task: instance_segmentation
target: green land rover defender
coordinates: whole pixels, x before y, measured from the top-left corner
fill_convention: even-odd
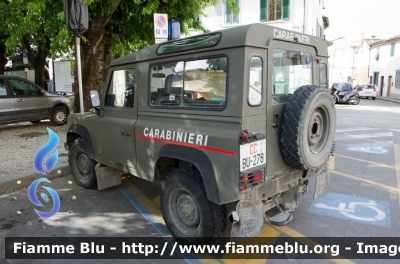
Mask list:
[[[333,102],[327,89],[328,71],[328,54],[325,41],[321,38],[260,24],[251,24],[153,45],[113,61],[110,66],[102,98],[95,91],[91,91],[93,109],[83,114],[73,113],[68,117],[67,150],[72,174],[80,186],[102,189],[121,184],[121,173],[128,173],[147,180],[162,182],[160,200],[163,217],[172,235],[182,242],[211,241],[224,233],[229,219],[232,223],[231,238],[254,236],[262,232],[264,221],[277,225],[286,225],[292,218],[290,212],[296,208],[301,197],[306,193],[309,179],[316,177],[315,198],[327,192],[328,183],[327,160],[333,155],[336,114]]]

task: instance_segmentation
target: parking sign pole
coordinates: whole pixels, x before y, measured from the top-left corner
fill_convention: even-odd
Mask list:
[[[81,66],[80,47],[80,39],[79,37],[75,37],[76,49],[76,54],[77,60],[76,60],[78,75],[79,96],[80,106],[80,113],[84,113],[83,100],[83,96],[82,81],[81,70]]]

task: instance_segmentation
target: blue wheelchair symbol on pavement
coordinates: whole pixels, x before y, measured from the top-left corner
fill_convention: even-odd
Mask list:
[[[357,197],[334,193],[329,193],[315,200],[308,210],[309,213],[317,214],[358,222],[390,228],[390,203],[385,201],[360,197]]]

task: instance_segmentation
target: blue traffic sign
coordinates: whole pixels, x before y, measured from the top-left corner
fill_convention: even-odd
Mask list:
[[[379,200],[345,195],[336,193],[329,193],[315,200],[308,210],[309,213],[327,216],[346,220],[390,228],[390,202]]]

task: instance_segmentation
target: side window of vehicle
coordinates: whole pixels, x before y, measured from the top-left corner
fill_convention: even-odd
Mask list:
[[[328,88],[327,87],[327,65],[325,63],[321,63],[320,68],[320,87]]]
[[[7,93],[6,88],[4,82],[4,80],[2,79],[0,79],[0,96],[7,96]]]
[[[152,65],[149,70],[150,78],[150,102],[152,106],[160,106],[178,108],[184,107],[189,108],[197,108],[218,109],[223,108],[225,104],[227,85],[227,57],[215,57],[206,59],[186,61],[181,61]]]
[[[287,50],[280,50],[278,49],[273,51],[273,82],[272,93],[273,97],[272,104],[285,103],[289,101],[289,99],[296,89],[302,86],[312,84],[312,54],[303,52]]]
[[[40,89],[33,85],[25,81],[21,80],[14,79],[10,79],[11,86],[13,91],[14,95],[31,96],[37,96],[41,95],[40,90]]]
[[[251,106],[257,106],[261,104],[262,100],[262,82],[263,70],[262,59],[259,57],[252,57],[250,61],[249,74],[249,90],[248,101]]]
[[[123,70],[117,70],[112,72],[112,76],[108,88],[105,98],[105,106],[124,107],[128,107],[132,108],[134,105],[135,73],[134,69],[125,69]]]

